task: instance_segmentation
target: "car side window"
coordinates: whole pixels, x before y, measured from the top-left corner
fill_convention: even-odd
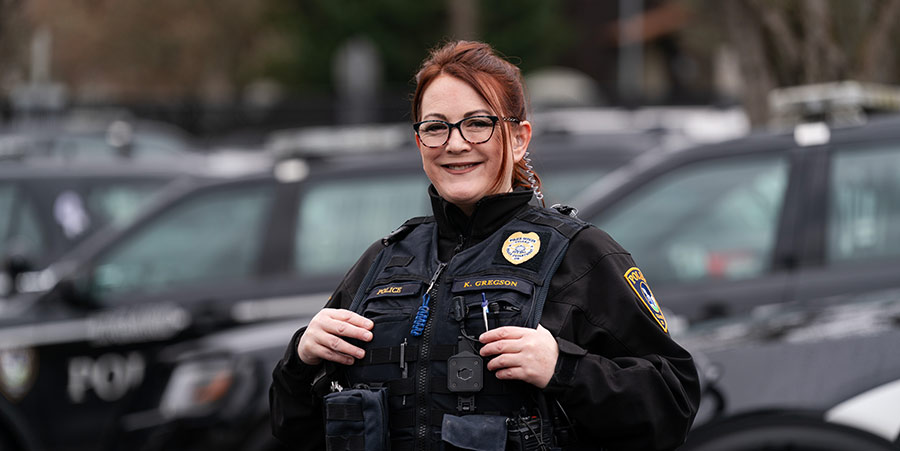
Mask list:
[[[46,244],[41,223],[38,218],[36,208],[13,184],[0,184],[0,257],[8,252],[17,252],[32,258],[39,258],[43,253]]]
[[[722,158],[685,165],[659,177],[619,201],[616,205],[592,219],[594,224],[606,231],[633,255],[636,262],[652,281],[658,283],[683,283],[707,280],[735,280],[756,277],[768,271],[776,240],[777,228],[787,185],[788,161],[784,156],[768,157],[744,157]]]
[[[396,228],[408,218],[430,214],[429,197],[426,192],[428,182],[424,174],[399,174],[376,179],[370,177],[349,179],[329,180],[310,187],[300,201],[297,224],[294,254],[294,270],[303,276],[338,275],[344,274],[370,245]]]
[[[838,150],[833,154],[829,192],[829,209],[826,254],[829,263],[837,263],[900,256],[900,154],[895,146],[855,150]]]
[[[13,221],[13,206],[15,195],[15,186],[8,184],[0,184],[0,257],[4,254],[6,250],[8,237]]]
[[[159,292],[201,283],[224,282],[249,278],[254,275],[271,202],[274,195],[274,185],[256,185],[208,191],[191,197],[158,216],[120,246],[100,259],[91,278],[91,295],[102,299],[111,295]]]
[[[2,255],[5,250],[7,236],[12,223],[13,216],[12,212],[15,189],[11,184],[0,184],[0,255]]]

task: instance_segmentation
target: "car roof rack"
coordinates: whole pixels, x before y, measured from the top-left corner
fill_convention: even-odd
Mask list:
[[[857,125],[866,122],[867,118],[873,115],[900,112],[900,87],[875,83],[847,80],[838,82],[822,83],[780,88],[772,90],[768,97],[770,113],[770,127],[777,129],[789,129],[799,124],[813,122],[824,122],[837,126]]]

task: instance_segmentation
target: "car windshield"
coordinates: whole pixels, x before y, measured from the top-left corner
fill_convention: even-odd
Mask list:
[[[606,231],[633,255],[636,262],[653,281],[659,283],[673,283],[715,279],[742,279],[760,275],[769,268],[787,180],[787,160],[782,157],[766,158],[724,158],[684,166],[658,178],[619,200],[610,208],[589,220]]]
[[[153,293],[201,283],[251,279],[256,270],[266,220],[272,200],[273,185],[257,183],[223,190],[210,190],[191,196],[151,221],[128,240],[101,258],[92,280],[91,295],[101,298],[128,293]]]
[[[87,207],[90,214],[102,223],[112,225],[117,228],[122,227],[135,217],[142,207],[149,202],[153,194],[159,190],[165,184],[165,180],[121,180],[110,183],[99,183],[91,187],[87,195]]]

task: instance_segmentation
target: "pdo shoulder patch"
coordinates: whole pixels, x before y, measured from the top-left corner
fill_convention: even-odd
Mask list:
[[[639,268],[633,267],[626,271],[624,277],[642,302],[642,304],[646,307],[663,330],[667,333],[667,322],[662,311],[653,294],[645,278]]]

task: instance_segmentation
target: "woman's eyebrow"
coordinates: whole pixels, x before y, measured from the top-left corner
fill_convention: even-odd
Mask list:
[[[480,109],[472,111],[466,113],[464,117],[469,117],[475,115],[489,115],[493,114],[489,111],[484,109]]]
[[[442,114],[438,113],[430,113],[423,116],[423,120],[430,117],[435,118],[441,120],[447,121],[447,117]]]
[[[492,113],[485,109],[479,109],[477,110],[470,111],[464,114],[464,118],[470,117],[476,115],[491,115]],[[423,119],[431,117],[446,121],[449,121],[445,115],[438,113],[430,113],[423,116]]]

